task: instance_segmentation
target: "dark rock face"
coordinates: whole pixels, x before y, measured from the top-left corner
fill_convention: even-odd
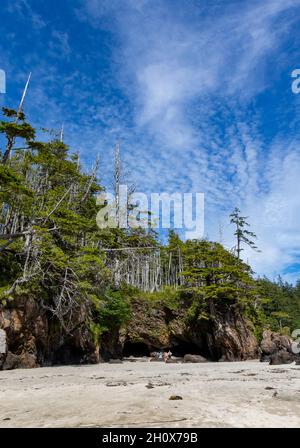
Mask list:
[[[113,359],[121,359],[123,355],[122,350],[123,349],[122,344],[120,340],[119,330],[116,330],[110,333],[104,333],[101,338],[100,353],[100,360],[105,362],[109,361]]]
[[[271,356],[281,350],[291,352],[292,342],[288,336],[284,336],[273,332],[268,330],[263,332],[263,337],[260,345],[261,353],[261,361],[269,361]]]
[[[295,354],[289,352],[285,350],[281,350],[276,353],[272,355],[271,355],[269,364],[272,365],[289,364],[293,362],[296,358]]]
[[[7,352],[7,343],[6,332],[2,329],[0,329],[0,368],[4,363],[6,358]]]
[[[9,370],[13,369],[18,368],[21,363],[19,358],[20,357],[10,352],[8,352],[7,355],[3,361],[3,369],[5,370]]]
[[[257,359],[259,356],[259,350],[257,340],[251,330],[248,322],[247,322],[238,308],[234,309],[225,311],[225,313],[213,315],[211,332],[210,335],[210,341],[211,351],[219,361],[240,361],[250,359]]]
[[[124,346],[130,342],[148,347],[149,357],[151,352],[158,350],[171,350],[174,356],[183,356],[190,353],[212,360],[233,361],[251,359],[257,359],[259,355],[257,341],[250,329],[248,324],[238,310],[234,309],[223,314],[219,314],[210,320],[195,324],[187,323],[185,318],[186,314],[186,309],[174,310],[155,307],[144,301],[134,300],[133,305],[133,317],[127,328],[120,333],[120,341]]]
[[[186,354],[183,359],[183,362],[186,363],[203,363],[207,362],[207,359],[199,355]]]
[[[261,342],[260,347],[261,352],[260,361],[265,362],[269,362],[274,365],[280,364],[284,364],[292,362],[299,357],[292,352],[292,340],[288,336],[280,335],[277,333],[268,330],[263,333],[263,338]]]
[[[164,350],[171,350],[175,358],[180,359],[187,354],[191,354],[199,360],[224,361],[234,361],[258,358],[258,348],[256,339],[250,329],[248,324],[238,309],[232,309],[222,313],[212,310],[211,319],[193,323],[186,321],[186,309],[172,310],[159,304],[139,299],[132,300],[133,316],[127,328],[109,333],[102,334],[101,338],[100,347],[96,344],[90,331],[84,323],[84,309],[78,319],[78,324],[70,335],[63,332],[58,322],[42,308],[37,300],[28,297],[16,299],[5,307],[0,307],[0,326],[1,332],[0,369],[29,368],[48,365],[65,364],[96,363],[102,361],[119,360],[126,356],[150,356],[151,351]],[[2,345],[5,338],[5,353]]]
[[[0,368],[6,369],[38,367],[42,361],[43,355],[42,347],[46,346],[47,341],[48,325],[47,319],[42,315],[40,310],[35,301],[30,299],[20,300],[17,303],[11,304],[5,308],[0,309],[0,328],[5,332],[7,345],[6,353],[2,360],[2,364]]]
[[[12,302],[6,307],[0,307],[0,329],[5,332],[6,346],[6,353],[0,353],[0,369],[29,368],[37,367],[45,365],[62,364],[91,363],[99,362],[99,353],[98,348],[94,343],[91,333],[85,328],[77,328],[69,335],[58,333],[54,326],[53,318],[46,313],[35,299],[27,298],[21,298]]]
[[[293,348],[294,342],[287,336],[277,334],[279,333],[272,332],[268,330],[263,333],[263,338],[261,342],[260,348],[261,352],[260,360],[263,362],[269,362],[271,365],[288,364],[296,360],[296,365],[300,365],[300,358],[299,353],[294,353]],[[298,352],[298,347],[296,343],[296,348]]]

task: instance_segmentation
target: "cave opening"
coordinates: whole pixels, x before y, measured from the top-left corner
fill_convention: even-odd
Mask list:
[[[178,358],[182,358],[188,354],[196,355],[200,355],[210,360],[214,357],[209,350],[208,346],[204,344],[201,346],[189,341],[184,341],[177,339],[172,339],[170,345],[171,346],[158,348],[160,347],[149,346],[143,342],[139,342],[125,341],[123,348],[122,355],[125,359],[131,356],[136,358],[145,357],[150,357],[151,352],[158,352],[171,351],[173,357]]]
[[[123,356],[126,357],[132,356],[135,357],[149,357],[150,355],[150,351],[151,351],[148,346],[144,343],[140,342],[133,342],[127,341],[124,343],[123,352]]]
[[[192,342],[179,340],[180,339],[177,339],[172,341],[172,345],[170,348],[171,352],[174,357],[183,357],[188,354],[195,355],[199,355],[207,359],[212,360],[213,356],[209,349],[208,345],[204,344],[201,345],[201,346]]]
[[[187,354],[191,354],[205,356],[203,352],[196,344],[189,342],[181,341],[177,341],[171,349],[173,356],[178,357],[183,357]]]
[[[52,365],[75,365],[80,364],[83,358],[84,353],[83,352],[80,348],[66,344],[65,344],[53,352],[52,357]]]

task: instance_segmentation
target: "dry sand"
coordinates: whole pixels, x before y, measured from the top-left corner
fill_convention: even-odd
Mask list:
[[[105,364],[82,366],[67,366],[22,370],[0,371],[0,427],[300,427],[300,366],[291,365],[273,366],[256,361],[228,363],[186,364],[170,364],[137,361],[120,364]],[[168,398],[174,394],[182,396],[182,400],[172,401]]]

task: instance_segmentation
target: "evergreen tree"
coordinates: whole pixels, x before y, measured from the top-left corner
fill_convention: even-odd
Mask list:
[[[295,286],[283,281],[280,275],[276,281],[272,281],[264,277],[257,280],[258,289],[261,299],[261,304],[265,317],[265,322],[268,327],[275,331],[285,331],[291,334],[294,329],[300,328],[300,305],[299,282],[297,282]]]
[[[184,285],[182,289],[185,293],[193,297],[192,309],[197,312],[199,316],[207,317],[213,314],[217,304],[222,307],[230,306],[234,304],[244,307],[253,307],[254,299],[256,295],[256,286],[251,274],[251,269],[247,264],[243,263],[234,256],[220,244],[207,241],[188,241],[183,245],[184,281]]]
[[[246,244],[252,249],[259,251],[253,240],[257,238],[256,234],[246,228],[251,225],[246,221],[247,217],[241,216],[240,213],[242,212],[236,207],[230,216],[230,223],[234,224],[236,228],[234,235],[235,235],[237,241],[236,250],[237,256],[239,260],[242,249],[242,243]]]

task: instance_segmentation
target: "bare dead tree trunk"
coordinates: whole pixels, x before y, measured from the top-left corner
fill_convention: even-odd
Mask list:
[[[120,191],[121,167],[120,150],[120,146],[118,142],[115,147],[114,160],[114,191],[115,195],[116,211],[116,217],[117,227],[121,226],[120,225],[120,195],[119,197]]]
[[[20,115],[22,111],[29,84],[31,77],[31,73],[30,73],[27,80],[22,96],[18,109],[15,122],[17,124],[19,120]],[[2,161],[3,166],[7,163],[11,156],[11,152],[15,141],[15,137],[9,137],[8,140],[5,152]]]

